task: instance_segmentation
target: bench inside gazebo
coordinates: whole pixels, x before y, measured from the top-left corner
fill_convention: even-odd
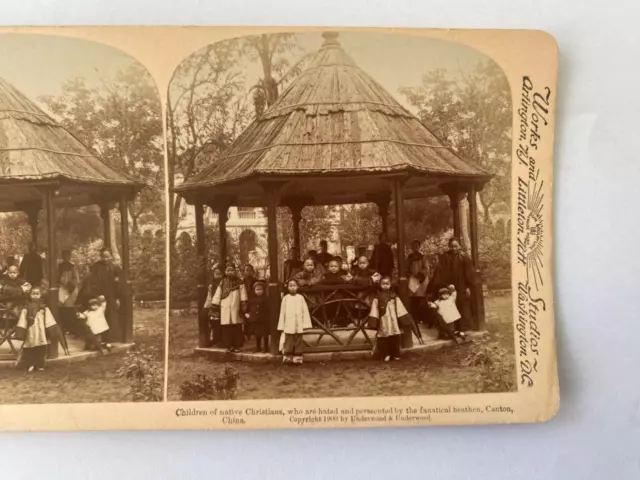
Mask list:
[[[43,248],[48,264],[48,282],[47,303],[55,318],[58,318],[58,296],[59,284],[57,266],[59,252],[56,237],[56,209],[99,205],[104,227],[104,247],[111,248],[111,210],[119,208],[121,224],[121,308],[122,337],[119,341],[129,345],[133,340],[133,317],[131,284],[129,278],[130,263],[129,252],[129,220],[128,205],[144,185],[103,162],[76,138],[71,132],[64,128],[12,85],[0,78],[0,212],[23,212],[31,228],[32,240],[37,246],[37,225],[42,218],[47,224],[47,243]],[[15,341],[11,339],[12,325],[5,323],[0,334],[0,338],[7,337],[0,347],[0,355],[7,357],[16,356]],[[48,359],[58,359],[59,339],[52,339],[48,352]],[[80,349],[71,341],[75,354]]]
[[[198,290],[200,348],[208,347],[207,313],[203,307],[206,295],[206,265],[203,214],[206,205],[218,215],[220,238],[219,258],[227,259],[226,219],[229,206],[266,207],[268,223],[268,252],[269,260],[268,291],[271,315],[271,354],[277,354],[279,335],[277,329],[282,283],[279,274],[277,209],[283,207],[290,209],[293,221],[293,244],[300,248],[300,223],[303,209],[308,206],[375,203],[382,218],[383,231],[388,231],[389,206],[393,205],[396,223],[397,267],[400,296],[406,300],[407,289],[403,200],[448,195],[452,211],[454,236],[460,237],[462,231],[460,204],[465,196],[469,204],[469,231],[472,261],[476,271],[476,282],[472,289],[473,329],[479,331],[484,328],[484,309],[479,267],[477,209],[476,193],[491,179],[491,175],[475,164],[458,156],[356,64],[342,48],[336,32],[325,32],[322,46],[308,66],[267,111],[244,131],[225,153],[200,173],[174,190],[196,208],[197,252],[201,260]],[[350,321],[347,334],[343,325],[327,326],[326,322],[314,319],[317,351],[340,351],[372,348],[366,331],[358,321]],[[412,331],[406,330],[402,341],[406,349],[413,344]],[[351,302],[352,295],[343,293],[339,295]],[[354,343],[356,335],[366,340]],[[332,338],[334,342],[329,346],[325,341]]]

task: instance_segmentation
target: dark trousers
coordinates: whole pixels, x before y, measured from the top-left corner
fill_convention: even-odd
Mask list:
[[[266,351],[268,348],[269,336],[261,336],[256,334],[256,347],[257,349],[261,349],[261,345],[263,344],[263,345],[262,349]]]
[[[241,348],[243,344],[244,339],[243,334],[243,324],[234,324],[230,325],[221,325],[222,337],[222,343],[224,348]]]
[[[397,359],[400,355],[401,339],[401,335],[392,335],[394,336],[382,337],[377,337],[376,344],[377,342],[377,348],[380,355],[383,359],[388,356],[390,356]]]
[[[409,308],[411,315],[416,322],[416,323],[425,322],[427,321],[425,312],[426,300],[424,297],[415,296],[411,296],[409,299]]]
[[[58,322],[62,328],[63,332],[68,332],[81,337],[81,332],[78,324],[78,320],[76,315],[77,311],[75,307],[59,307],[59,315]]]
[[[25,368],[33,367],[38,368],[44,368],[46,360],[47,352],[47,345],[42,346],[27,348],[26,347],[22,349],[21,362]]]
[[[218,320],[210,319],[210,327],[211,333],[210,337],[212,345],[218,345],[222,343],[222,339],[221,324],[219,318]]]
[[[447,324],[444,320],[442,316],[436,312],[435,316],[437,323],[437,327],[441,338],[448,338],[457,342],[455,334],[456,326],[457,322]]]
[[[107,307],[105,313],[105,317],[109,326],[109,330],[105,332],[104,337],[106,341],[113,342],[118,342],[122,341],[122,337],[121,318],[119,310],[116,307],[116,299],[112,298],[107,298]]]
[[[304,347],[302,339],[302,334],[286,334],[285,332],[284,350],[283,352],[285,356],[301,356],[303,353]]]

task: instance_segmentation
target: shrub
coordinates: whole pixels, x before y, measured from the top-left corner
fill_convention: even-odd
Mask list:
[[[516,382],[515,366],[513,356],[505,349],[493,343],[477,343],[473,345],[469,354],[463,361],[463,365],[470,367],[479,367],[479,380],[480,384],[478,390],[483,393],[488,392],[503,392],[516,390]]]
[[[232,366],[226,366],[223,371],[216,374],[213,378],[204,374],[196,374],[192,379],[184,381],[180,387],[180,395],[181,399],[186,401],[193,400],[232,400],[237,398],[239,374]]]
[[[125,379],[128,385],[129,390],[128,395],[133,402],[147,402],[160,401],[163,399],[164,373],[163,362],[160,355],[160,350],[155,347],[147,347],[141,345],[128,352],[124,360],[124,364],[117,372],[118,377]]]

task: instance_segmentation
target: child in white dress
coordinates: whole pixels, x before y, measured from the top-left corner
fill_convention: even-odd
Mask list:
[[[304,329],[312,328],[312,323],[308,307],[305,299],[302,295],[297,293],[299,286],[297,280],[291,279],[287,282],[288,294],[283,297],[281,305],[278,325],[277,329],[282,332],[284,339],[281,343],[283,355],[283,363],[299,365],[303,363],[303,333]]]
[[[458,344],[459,339],[465,339],[465,333],[454,330],[454,323],[461,319],[461,315],[456,305],[456,301],[457,293],[454,285],[449,285],[449,288],[441,288],[439,291],[439,298],[433,302],[429,303],[429,307],[437,310],[438,327],[442,336],[446,336]]]
[[[109,326],[105,316],[107,305],[106,299],[103,295],[96,298],[90,299],[88,303],[88,309],[82,313],[78,313],[78,318],[85,321],[86,326],[88,327],[89,341],[94,346],[99,346],[100,351],[104,348],[110,351],[112,347],[111,343],[102,342],[103,334],[109,330]]]
[[[50,310],[41,299],[41,291],[39,287],[33,287],[29,294],[29,299],[25,306],[21,310],[15,336],[18,339],[23,341],[22,349],[18,363],[24,365],[29,373],[36,370],[40,371],[44,370],[47,353],[47,346],[51,343],[50,338],[56,335],[57,324]]]

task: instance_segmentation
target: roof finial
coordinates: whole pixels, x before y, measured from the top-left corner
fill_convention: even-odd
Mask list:
[[[335,46],[340,46],[340,44],[338,40],[339,33],[335,31],[326,31],[322,33],[322,36],[324,40],[322,47]]]

